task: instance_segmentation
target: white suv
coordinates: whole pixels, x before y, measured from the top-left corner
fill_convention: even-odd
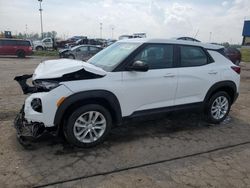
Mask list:
[[[228,114],[231,106],[238,96],[240,77],[240,67],[236,66],[219,52],[222,46],[185,41],[158,39],[129,39],[117,42],[97,54],[86,62],[64,59],[46,61],[39,64],[33,75],[25,75],[14,78],[20,83],[24,93],[32,93],[26,100],[22,109],[15,122],[19,138],[26,136],[38,137],[45,131],[63,132],[69,142],[80,147],[90,147],[102,142],[109,132],[112,126],[121,124],[124,119],[167,112],[176,110],[195,109],[202,111],[209,122],[217,124],[224,120]],[[26,84],[26,80],[32,77],[33,83],[32,87]]]

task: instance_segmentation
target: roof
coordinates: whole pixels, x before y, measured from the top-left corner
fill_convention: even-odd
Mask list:
[[[0,40],[10,40],[23,41],[31,41],[28,39],[23,39],[9,38],[0,38]]]
[[[128,42],[135,43],[156,43],[163,44],[161,43],[174,44],[181,44],[194,46],[198,46],[202,47],[206,49],[210,49],[214,50],[224,48],[224,46],[211,44],[207,43],[196,42],[183,40],[179,40],[163,39],[159,39],[141,38],[134,38],[132,39],[126,39],[118,41],[119,42]]]

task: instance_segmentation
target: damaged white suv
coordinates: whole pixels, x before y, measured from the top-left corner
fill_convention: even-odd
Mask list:
[[[117,42],[97,54],[87,62],[64,59],[43,61],[36,69],[33,75],[18,76],[14,79],[20,83],[24,93],[30,93],[20,113],[15,120],[15,125],[19,138],[27,136],[39,137],[45,131],[58,132],[62,131],[69,142],[80,147],[88,147],[93,146],[103,141],[110,131],[111,127],[122,123],[124,119],[167,112],[176,110],[191,109],[198,109],[202,111],[208,121],[215,124],[223,121],[228,114],[231,106],[238,96],[240,77],[240,67],[236,66],[220,53],[222,46],[185,41],[158,39],[130,39]],[[33,86],[29,86],[25,81],[32,76]]]

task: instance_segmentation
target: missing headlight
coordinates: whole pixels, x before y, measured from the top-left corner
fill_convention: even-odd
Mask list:
[[[41,99],[37,98],[34,98],[31,102],[31,106],[33,110],[37,112],[42,113],[42,104]]]
[[[49,91],[59,86],[60,85],[59,82],[55,81],[48,81],[40,80],[36,80],[32,83],[38,88],[41,88],[45,90]]]

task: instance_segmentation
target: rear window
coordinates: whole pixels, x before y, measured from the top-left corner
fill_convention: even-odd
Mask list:
[[[19,40],[0,40],[0,45],[5,46],[31,46],[31,43],[29,41]]]

